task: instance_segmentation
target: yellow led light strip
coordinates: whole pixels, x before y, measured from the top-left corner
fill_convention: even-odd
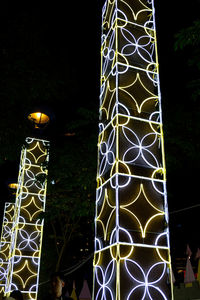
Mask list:
[[[32,138],[27,138],[25,147],[22,149],[18,180],[18,187],[16,197],[11,237],[11,244],[9,254],[9,266],[7,274],[7,279],[5,289],[5,295],[8,296],[12,290],[18,289],[21,290],[24,295],[26,300],[36,300],[37,296],[40,264],[43,227],[43,219],[39,219],[39,214],[45,210],[46,193],[47,183],[47,168],[49,157],[49,142],[44,140]]]
[[[98,162],[96,200],[95,233],[94,277],[93,300],[105,299],[118,300],[141,299],[153,299],[168,300],[173,298],[169,237],[165,163],[161,103],[155,21],[153,0],[106,0],[103,9],[102,22],[100,113],[98,148]],[[170,289],[167,282],[171,282]]]

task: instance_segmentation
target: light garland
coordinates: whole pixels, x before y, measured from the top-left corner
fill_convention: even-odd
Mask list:
[[[166,186],[166,176],[161,105],[156,36],[153,0],[107,0],[103,8],[102,22],[100,113],[98,148],[98,164],[96,202],[95,231],[94,281],[93,300],[109,300],[149,299],[166,300],[173,299],[171,265],[169,243],[168,214]]]
[[[18,187],[16,195],[16,200],[15,204],[10,204],[13,214],[10,214],[10,222],[9,233],[7,237],[9,245],[9,253],[5,259],[8,267],[5,272],[6,278],[3,286],[5,295],[9,295],[11,291],[18,289],[22,292],[25,300],[37,300],[39,273],[43,228],[44,219],[40,219],[39,214],[45,210],[47,175],[47,167],[49,156],[49,142],[47,141],[33,138],[26,138],[26,146],[22,149],[18,180]],[[1,244],[2,244],[7,226],[5,215],[9,214],[7,205],[4,215],[3,232],[1,239]],[[1,256],[3,251],[1,246]]]

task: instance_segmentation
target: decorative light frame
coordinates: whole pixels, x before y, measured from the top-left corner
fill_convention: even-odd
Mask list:
[[[12,290],[19,289],[23,294],[25,300],[36,300],[37,298],[41,252],[44,219],[40,217],[40,213],[45,211],[47,180],[49,153],[49,141],[33,138],[26,138],[25,146],[22,148],[18,179],[18,187],[15,201],[13,214],[10,223],[13,223],[9,228],[9,254],[6,258],[7,265],[6,276],[4,291],[5,295],[8,296]],[[3,233],[6,229],[3,222]],[[2,247],[0,252],[2,255]],[[1,237],[1,244],[3,240]]]
[[[98,300],[153,299],[162,300],[173,299],[171,263],[169,237],[167,197],[166,184],[166,174],[161,103],[155,21],[153,0],[107,0],[103,8],[102,19],[101,75],[100,110],[98,153],[97,188],[95,225],[95,245],[93,299]]]
[[[0,293],[4,293],[6,284],[7,284],[7,280],[9,264],[9,258],[11,243],[12,234],[13,226],[13,221],[15,209],[15,204],[13,203],[6,202],[5,204],[3,217],[2,228],[0,244]]]

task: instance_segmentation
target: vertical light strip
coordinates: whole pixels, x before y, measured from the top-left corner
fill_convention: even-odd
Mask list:
[[[25,147],[22,149],[18,180],[18,189],[17,189],[11,238],[11,244],[9,256],[9,267],[7,275],[7,280],[4,294],[9,295],[12,290],[19,289],[23,294],[25,300],[37,300],[40,261],[41,255],[42,237],[44,220],[40,218],[40,213],[44,212],[46,199],[47,177],[47,171],[49,156],[49,142],[44,140],[32,138],[27,138],[26,140]]]
[[[153,0],[107,0],[103,8],[102,21],[101,76],[100,111],[100,120],[98,146],[97,197],[96,201],[95,234],[94,277],[93,299],[115,299],[119,300],[140,299],[149,299],[164,300],[173,299],[171,276],[171,262],[170,258],[166,179],[160,86],[159,82],[158,63],[155,22]]]

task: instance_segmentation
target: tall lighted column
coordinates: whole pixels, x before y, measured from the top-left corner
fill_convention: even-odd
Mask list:
[[[1,238],[0,243],[0,294],[3,294],[5,290],[5,287],[7,283],[9,266],[10,258],[11,242],[12,238],[13,226],[13,221],[15,209],[15,205],[16,204],[7,202],[5,203],[4,212],[2,226]]]
[[[156,36],[153,0],[107,0],[103,8],[102,23],[100,116],[98,150],[97,196],[96,201],[95,232],[94,282],[93,299],[110,300],[154,299],[158,300],[173,299],[172,291],[169,243],[168,216],[166,188],[166,173],[164,155],[160,89],[159,81]]]
[[[18,187],[16,195],[16,201],[14,207],[14,217],[12,217],[12,221],[11,232],[9,231],[11,235],[9,247],[9,255],[7,277],[5,287],[5,294],[9,295],[12,290],[19,289],[24,294],[24,300],[36,300],[37,296],[39,276],[39,272],[41,252],[43,225],[43,220],[40,216],[40,213],[44,211],[46,199],[46,188],[47,166],[49,154],[49,142],[47,141],[33,138],[27,138],[25,146],[22,150],[21,157],[18,181]]]

